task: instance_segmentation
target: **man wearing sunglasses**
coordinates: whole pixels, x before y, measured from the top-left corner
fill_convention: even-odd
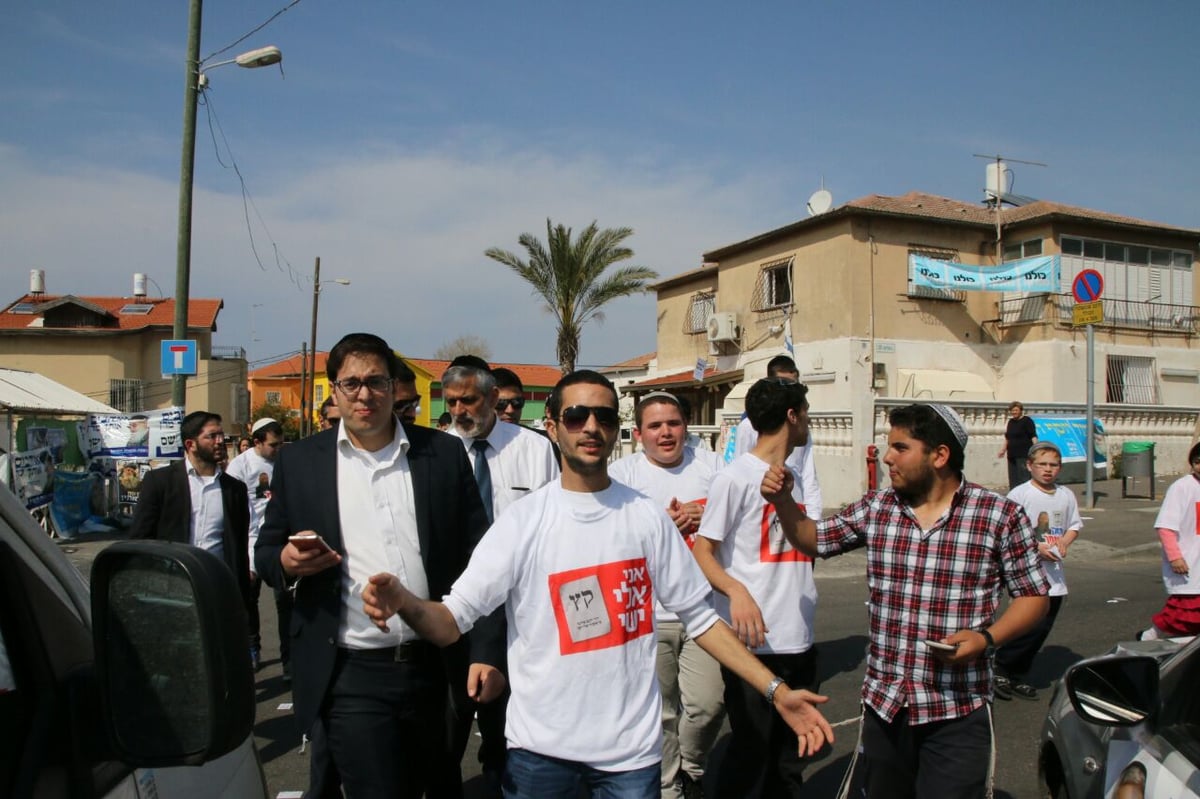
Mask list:
[[[448,431],[459,438],[474,466],[476,479],[489,521],[501,514],[509,505],[556,478],[560,472],[548,439],[527,428],[500,420],[497,382],[485,360],[468,355],[456,358],[441,378],[444,402],[454,421]],[[506,750],[504,734],[506,695],[487,705],[480,705],[465,695],[459,682],[451,681],[453,711],[451,751],[452,762],[447,770],[447,782],[461,784],[459,765],[469,739],[472,719],[477,717],[481,740],[479,755],[488,792],[493,796],[499,797]]]
[[[562,452],[562,477],[507,508],[484,538],[464,573],[441,603],[419,598],[394,573],[372,575],[363,596],[364,611],[382,630],[402,620],[441,645],[451,644],[482,615],[506,602],[512,694],[506,729],[509,749],[504,786],[507,799],[574,799],[585,784],[593,795],[649,799],[660,796],[661,700],[654,673],[656,644],[653,598],[676,614],[699,645],[755,687],[797,733],[802,753],[814,752],[833,739],[833,731],[814,705],[826,698],[790,688],[757,660],[711,609],[709,587],[672,520],[653,500],[608,476],[607,461],[620,435],[616,392],[611,382],[596,372],[581,370],[560,379],[547,402],[547,426]]]
[[[771,466],[784,464],[795,448],[804,446],[808,438],[808,406],[805,386],[783,378],[766,378],[755,382],[745,397],[746,410],[758,437],[753,450],[736,458],[713,479],[694,549],[695,557],[714,588],[716,608],[744,644],[789,685],[817,689],[818,682],[813,630],[817,597],[811,558],[795,550],[785,538],[777,520],[777,508],[761,494],[761,482]],[[725,762],[738,766],[722,769],[718,777],[718,797],[764,797],[801,795],[805,758],[798,756],[794,737],[732,671],[723,670],[725,703],[731,727],[730,743]]]
[[[496,410],[501,420],[512,424],[521,424],[525,402],[523,384],[518,375],[511,370],[503,367],[497,367],[492,370],[498,392]]]
[[[342,338],[329,353],[327,368],[341,424],[283,448],[276,460],[269,502],[255,553],[258,573],[273,587],[293,589],[292,644],[293,696],[296,722],[328,753],[310,762],[310,796],[333,795],[324,780],[331,771],[339,777],[347,797],[421,797],[444,758],[447,675],[445,660],[465,657],[455,651],[443,652],[404,624],[383,632],[364,614],[360,594],[370,575],[387,568],[404,574],[405,583],[424,596],[443,596],[461,572],[488,524],[467,456],[457,441],[435,430],[398,423],[394,410],[396,376],[401,375],[401,360],[382,338],[358,332]],[[495,669],[504,655],[498,617],[489,617],[459,646],[470,649],[469,693],[486,701],[505,689],[504,675]]]
[[[396,378],[394,411],[401,421],[407,424],[415,424],[421,408],[420,404],[421,398],[417,390],[415,373],[401,360],[398,378]]]
[[[724,717],[720,665],[689,636],[679,618],[656,602],[657,674],[662,695],[663,749],[661,788],[663,799],[701,796],[701,785],[709,754],[719,734]],[[668,392],[656,391],[641,397],[635,408],[633,436],[643,449],[617,461],[610,468],[610,477],[642,492],[666,510],[690,548],[693,544],[713,477],[722,465],[721,458],[709,450],[688,446],[688,427],[681,400]]]

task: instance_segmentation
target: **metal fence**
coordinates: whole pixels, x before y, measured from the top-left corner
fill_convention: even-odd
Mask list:
[[[1200,311],[1196,306],[1102,298],[1103,321],[1095,326],[1103,328],[1121,328],[1196,335]],[[1072,322],[1072,310],[1075,303],[1073,295],[1045,293],[1003,299],[999,302],[1001,327],[1048,322],[1069,327]]]

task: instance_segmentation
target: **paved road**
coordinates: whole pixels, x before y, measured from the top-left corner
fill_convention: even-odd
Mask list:
[[[998,746],[997,797],[1015,799],[1036,796],[1036,747],[1052,684],[1073,661],[1102,652],[1147,625],[1149,616],[1161,607],[1164,596],[1159,574],[1159,548],[1151,527],[1159,502],[1147,499],[1121,499],[1119,481],[1098,483],[1096,508],[1083,510],[1085,533],[1072,549],[1067,565],[1067,579],[1071,592],[1045,649],[1037,660],[1030,681],[1042,691],[1038,700],[999,702],[995,712]],[[859,690],[863,674],[867,636],[866,592],[863,557],[857,552],[816,566],[820,601],[817,614],[817,634],[824,691],[832,697],[824,712],[837,725],[837,743],[813,763],[807,773],[812,797],[834,797],[855,745]],[[263,624],[264,666],[257,676],[257,719],[255,732],[272,796],[303,790],[307,783],[307,753],[300,753],[300,736],[287,705],[292,700],[279,671],[275,614],[270,591],[264,590],[260,605]],[[63,541],[64,550],[86,572],[95,553],[108,541]],[[477,770],[473,748],[466,757],[467,799],[477,796]],[[714,755],[719,758],[725,743],[720,741]],[[1160,493],[1170,481],[1159,480]]]

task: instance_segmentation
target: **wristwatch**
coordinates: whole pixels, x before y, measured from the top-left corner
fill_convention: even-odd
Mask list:
[[[984,657],[990,659],[994,657],[996,650],[996,645],[993,637],[987,629],[981,629],[977,631],[985,638],[986,644],[984,652]]]
[[[785,680],[781,677],[775,676],[768,685],[764,693],[765,699],[769,705],[774,705],[774,698],[778,688],[782,685],[785,685]]]

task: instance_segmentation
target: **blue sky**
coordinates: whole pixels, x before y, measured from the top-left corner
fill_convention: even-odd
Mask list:
[[[245,346],[254,362],[295,351],[309,334],[313,258],[322,258],[322,277],[353,281],[321,291],[319,345],[326,350],[343,332],[377,331],[407,355],[425,356],[462,333],[488,338],[496,360],[554,363],[554,323],[516,275],[481,254],[492,245],[514,250],[523,231],[545,236],[545,221],[632,227],[635,261],[668,276],[699,266],[702,252],[802,218],[807,197],[824,183],[837,204],[868,194],[919,190],[970,201],[981,198],[985,152],[1047,163],[1048,168],[1014,165],[1018,193],[1198,229],[1200,5],[1193,2],[826,3],[770,2],[439,3],[392,0],[304,0],[224,56],[272,43],[284,50],[283,70],[218,67],[208,75],[219,157],[205,107],[198,112],[192,296],[224,298],[214,343]],[[129,294],[134,272],[146,272],[168,297],[173,292],[187,0],[41,0],[6,4],[0,18],[0,301],[23,294],[31,268],[45,269],[51,293]],[[655,349],[653,298],[620,300],[584,331],[581,364],[608,364]],[[229,45],[287,4],[287,0],[208,0],[204,6],[202,57]],[[254,199],[247,216],[222,133]]]

